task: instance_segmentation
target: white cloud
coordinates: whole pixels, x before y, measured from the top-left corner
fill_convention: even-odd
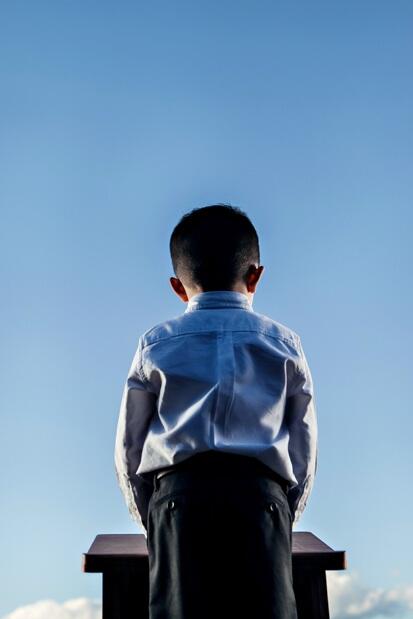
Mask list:
[[[413,584],[386,589],[382,588],[368,588],[360,582],[357,573],[327,571],[327,585],[331,619],[374,619],[383,617],[397,619],[411,619],[413,615]]]
[[[81,598],[70,599],[63,603],[59,603],[51,599],[44,599],[28,605],[21,606],[1,619],[101,619],[102,615],[101,601],[81,597]]]
[[[413,585],[396,587],[388,589],[378,588],[369,588],[362,584],[357,573],[326,571],[329,603],[331,619],[409,619],[413,618]],[[101,601],[85,598],[75,598],[62,603],[49,599],[41,600],[35,603],[20,607],[0,619],[102,619]]]

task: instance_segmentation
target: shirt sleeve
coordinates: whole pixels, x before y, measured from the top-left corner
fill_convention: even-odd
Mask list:
[[[290,488],[287,496],[293,518],[293,524],[298,523],[312,490],[317,467],[318,451],[318,428],[312,376],[302,346],[300,338],[298,341],[299,359],[294,377],[287,396],[287,422],[289,430],[289,452],[293,467],[293,471],[298,483]]]
[[[143,372],[142,363],[142,340],[140,337],[137,349],[131,365],[123,391],[117,425],[116,433],[114,459],[116,476],[130,514],[133,520],[144,528],[144,533],[146,538],[147,509],[149,500],[152,493],[152,485],[136,473],[140,463],[143,446],[147,433],[150,420],[156,408],[156,394],[148,390],[148,382]]]

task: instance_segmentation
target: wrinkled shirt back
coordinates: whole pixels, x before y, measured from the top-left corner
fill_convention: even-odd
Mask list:
[[[288,498],[294,521],[298,521],[312,488],[317,462],[317,423],[312,378],[299,336],[285,325],[254,311],[246,295],[235,291],[213,291],[198,293],[190,299],[183,314],[152,327],[141,336],[124,391],[119,420],[115,458],[118,476],[147,479],[147,474],[180,462],[201,451],[217,450],[255,457],[290,482]],[[136,482],[133,486],[135,502],[140,506]],[[132,514],[138,517],[133,506],[129,505]],[[141,517],[146,508],[140,503]]]

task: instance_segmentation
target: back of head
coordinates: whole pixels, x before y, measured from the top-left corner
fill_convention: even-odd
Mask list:
[[[217,204],[194,209],[184,215],[174,229],[170,239],[170,253],[175,274],[184,284],[193,285],[199,287],[204,291],[223,290],[231,290],[234,284],[243,278],[251,264],[259,265],[260,261],[259,243],[257,233],[247,214],[237,207],[223,204]]]

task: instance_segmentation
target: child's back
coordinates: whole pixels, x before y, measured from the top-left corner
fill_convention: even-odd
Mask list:
[[[226,566],[220,580],[227,575],[228,595],[233,596],[242,576],[250,593],[240,604],[237,617],[261,609],[260,619],[296,617],[291,578],[291,527],[300,517],[312,488],[317,462],[317,426],[312,379],[299,337],[294,331],[274,320],[253,310],[252,296],[237,290],[211,290],[190,295],[185,313],[150,328],[141,336],[125,385],[118,425],[115,456],[118,479],[134,519],[143,523],[148,540],[151,583],[150,618],[219,617],[214,600],[226,593],[217,580],[215,589],[207,575],[211,569],[217,573],[212,557]],[[211,603],[202,613],[195,600],[208,589]],[[229,548],[219,558],[213,546],[219,538]],[[171,277],[174,290],[183,298],[182,291]],[[235,609],[233,600],[222,614]],[[237,544],[245,547],[240,556]]]
[[[157,413],[151,420],[137,473],[146,473],[178,463],[196,453],[208,450],[221,450],[255,457],[274,470],[293,486],[307,483],[305,496],[301,496],[298,512],[293,501],[290,506],[297,522],[312,480],[315,451],[314,416],[311,378],[298,335],[283,325],[253,310],[246,296],[237,291],[210,291],[192,296],[183,315],[155,326],[141,337],[142,373],[146,380],[147,389],[158,395]],[[303,471],[303,459],[309,460]]]

